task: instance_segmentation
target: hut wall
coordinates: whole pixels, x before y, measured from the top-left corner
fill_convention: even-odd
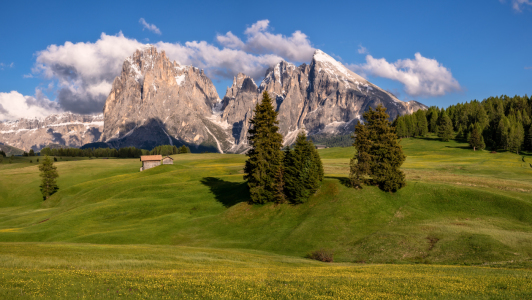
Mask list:
[[[146,170],[157,166],[161,165],[161,162],[159,161],[145,161],[143,162],[143,166],[142,170]]]

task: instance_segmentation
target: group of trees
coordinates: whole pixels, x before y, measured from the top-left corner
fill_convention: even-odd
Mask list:
[[[250,202],[260,204],[270,202],[283,203],[288,201],[295,204],[305,202],[311,195],[315,193],[323,179],[323,167],[318,153],[313,145],[312,141],[308,141],[304,132],[299,135],[293,148],[286,147],[283,152],[282,147],[283,136],[279,132],[277,117],[278,113],[274,110],[271,99],[265,90],[261,103],[257,104],[253,117],[250,121],[250,126],[248,140],[251,148],[247,153],[248,159],[245,164],[244,171],[244,178],[247,182],[251,197]]]
[[[532,151],[532,99],[526,95],[510,97],[504,95],[499,97],[491,97],[480,101],[474,100],[470,102],[452,105],[445,109],[433,106],[426,110],[419,110],[413,114],[398,117],[393,123],[398,137],[408,137],[425,136],[428,132],[437,134],[444,142],[454,138],[468,141],[473,149],[482,149],[486,147],[492,150],[507,150],[518,153],[522,150]]]
[[[389,116],[383,106],[379,105],[374,111],[371,107],[364,114],[365,124],[359,122],[355,128],[355,141],[353,145],[356,147],[357,152],[350,162],[350,180],[352,187],[361,188],[362,184],[371,185],[377,185],[380,189],[390,192],[394,192],[405,186],[405,174],[398,168],[402,165],[406,158],[399,143],[395,132],[396,128],[392,127],[389,121]],[[422,124],[415,115],[409,120],[413,120],[415,124]]]
[[[140,158],[141,155],[153,155],[160,154],[164,156],[168,155],[184,153],[190,153],[190,149],[184,145],[178,148],[172,145],[163,145],[156,147],[150,151],[133,147],[125,147],[117,149],[111,148],[88,148],[84,149],[74,148],[65,148],[51,149],[47,147],[42,149],[40,153],[41,155],[56,156],[63,157],[61,156],[78,157],[106,157],[129,158]],[[31,154],[33,150],[30,150],[29,156],[33,156]]]
[[[170,145],[161,145],[163,146],[158,146],[153,149],[148,153],[151,155],[157,155],[159,154],[163,156],[175,154],[191,153],[190,148],[184,145],[178,148],[176,146]]]

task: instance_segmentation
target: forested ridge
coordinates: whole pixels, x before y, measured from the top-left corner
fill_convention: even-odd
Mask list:
[[[510,97],[503,95],[496,97],[490,97],[481,101],[475,100],[469,102],[452,105],[444,109],[433,106],[426,110],[419,110],[413,114],[398,117],[393,123],[398,137],[418,137],[425,136],[428,132],[435,133],[444,141],[452,138],[466,140],[471,143],[478,142],[491,151],[506,150],[518,153],[523,150],[532,151],[532,99],[526,95]],[[479,141],[471,140],[471,133],[475,139],[475,128],[480,134]]]

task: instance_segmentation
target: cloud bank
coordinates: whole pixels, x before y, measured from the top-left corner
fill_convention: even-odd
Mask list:
[[[426,97],[441,96],[451,92],[461,91],[461,87],[450,71],[434,59],[423,57],[420,53],[416,53],[414,59],[400,59],[393,63],[387,61],[383,58],[377,59],[370,55],[366,55],[366,63],[359,65],[348,65],[355,72],[367,73],[371,75],[386,78],[397,81],[403,84],[405,92],[411,96],[419,96]]]
[[[0,121],[9,120],[15,120],[21,118],[38,118],[47,116],[62,111],[57,102],[51,101],[37,88],[35,97],[31,96],[24,96],[16,91],[12,91],[9,93],[0,93]]]

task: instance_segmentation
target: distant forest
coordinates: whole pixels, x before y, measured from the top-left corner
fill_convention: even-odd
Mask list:
[[[41,156],[49,155],[47,156],[84,157],[106,157],[129,158],[140,158],[141,155],[163,155],[163,156],[175,154],[190,153],[190,149],[184,145],[179,148],[172,145],[162,145],[156,147],[150,151],[133,147],[126,147],[118,149],[110,148],[88,148],[84,149],[74,148],[54,148],[52,149],[47,147],[42,149],[40,153]]]
[[[450,128],[450,137],[470,142],[471,134],[475,128],[480,132],[486,148],[493,151],[502,150],[508,150],[517,153],[522,150],[532,151],[532,99],[527,96],[517,96],[511,97],[504,95],[499,97],[490,97],[482,101],[474,100],[469,102],[452,105],[445,109],[440,109],[434,106],[425,111],[418,111],[413,114],[398,117],[393,123],[398,137],[409,137],[424,136],[429,132],[437,134],[441,137],[445,135],[446,127]]]

